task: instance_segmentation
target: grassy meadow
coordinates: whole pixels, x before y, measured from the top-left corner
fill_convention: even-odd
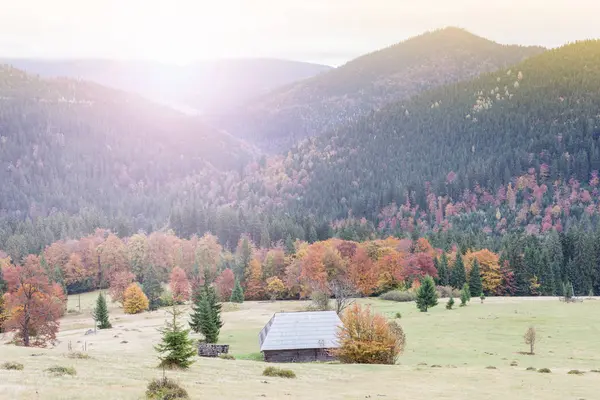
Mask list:
[[[426,397],[438,399],[597,399],[600,388],[600,373],[590,371],[600,369],[600,299],[591,299],[575,304],[560,303],[556,298],[487,298],[483,304],[476,298],[467,307],[445,310],[445,299],[427,313],[420,313],[413,303],[397,303],[371,299],[358,300],[391,318],[401,312],[400,322],[406,333],[407,347],[396,366],[350,365],[314,363],[285,365],[296,373],[297,379],[263,377],[261,373],[267,364],[261,361],[258,344],[258,333],[274,312],[305,309],[307,302],[247,302],[241,305],[225,304],[220,342],[228,344],[236,360],[198,358],[189,371],[166,372],[168,376],[179,381],[192,398],[213,399],[353,399],[376,398],[401,399]],[[113,328],[85,335],[93,325],[90,315],[97,293],[69,296],[68,313],[62,320],[58,346],[51,349],[24,348],[6,344],[8,335],[0,341],[0,364],[9,361],[21,362],[25,368],[21,371],[0,369],[0,399],[143,399],[147,382],[152,378],[162,376],[153,347],[160,339],[159,329],[167,316],[163,310],[137,315],[126,315],[113,303],[110,309]],[[536,326],[538,341],[535,355],[524,354],[530,349],[523,341],[523,335],[529,326]],[[77,375],[56,377],[44,370],[55,365],[74,367]],[[86,351],[90,359],[68,359],[69,343],[73,351]],[[528,372],[527,367],[549,368],[551,373]],[[567,374],[574,369],[586,372],[582,375]]]

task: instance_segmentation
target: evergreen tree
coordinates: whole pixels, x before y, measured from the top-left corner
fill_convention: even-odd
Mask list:
[[[544,251],[549,270],[548,275],[551,274],[554,285],[551,293],[549,293],[549,286],[546,282],[542,282],[544,295],[550,295],[554,294],[558,295],[562,293],[562,282],[567,278],[562,275],[564,259],[562,246],[559,235],[556,230],[552,230],[545,241]]]
[[[205,284],[201,293],[193,299],[194,303],[192,307],[192,313],[189,325],[194,332],[203,334],[207,343],[217,343],[220,329],[223,325],[220,315],[222,306],[218,303],[216,291],[213,286],[206,283]]]
[[[270,233],[269,235],[268,224],[264,223],[261,230],[260,239],[260,244],[261,248],[269,248],[271,244]]]
[[[60,266],[56,266],[54,270],[53,276],[52,278],[53,282],[57,283],[62,287],[63,291],[63,292],[66,296],[68,294],[66,284],[65,286],[64,276],[62,270],[58,267]]]
[[[461,302],[460,306],[462,307],[466,306],[468,301],[469,301],[470,295],[468,288],[469,287],[463,287],[463,289],[461,291],[460,298]]]
[[[593,290],[594,278],[597,263],[594,240],[596,237],[586,232],[579,235],[577,240],[575,243],[575,252],[574,261],[575,267],[573,273],[572,281],[575,293],[579,295],[588,295],[591,290]]]
[[[239,281],[236,278],[235,283],[233,290],[231,294],[230,301],[233,303],[243,303],[244,301],[244,293]]]
[[[469,285],[470,295],[473,297],[480,297],[482,293],[482,284],[480,272],[480,268],[478,260],[474,258],[473,266],[471,270],[469,281]]]
[[[420,286],[417,291],[417,297],[416,302],[418,309],[422,312],[427,312],[428,308],[435,307],[438,303],[437,298],[437,294],[434,281],[431,276],[427,275],[422,281]]]
[[[8,287],[6,281],[4,280],[2,268],[0,266],[0,298],[8,289]]]
[[[143,282],[143,291],[149,301],[149,305],[148,309],[151,311],[157,310],[161,305],[161,296],[163,292],[163,288],[160,281],[157,273],[155,268],[152,264],[147,270],[144,275]]]
[[[450,285],[455,288],[460,289],[466,282],[466,273],[462,256],[460,253],[457,253],[455,263],[450,275]]]
[[[93,318],[98,329],[106,329],[113,328],[109,320],[108,309],[105,296],[100,292],[97,299],[96,306],[92,313]]]
[[[464,291],[466,293],[467,297],[467,301],[470,301],[471,299],[471,294],[468,282],[463,285],[462,291]]]
[[[574,293],[573,286],[571,282],[568,282],[563,284],[563,295],[566,301],[573,299]]]
[[[448,262],[447,257],[445,253],[442,253],[438,263],[438,278],[440,285],[444,286],[448,286],[449,284]]]
[[[446,305],[446,309],[451,310],[453,307],[455,303],[455,301],[453,297],[451,295]]]
[[[178,320],[182,312],[173,304],[173,308],[167,312],[172,316],[171,321],[166,321],[165,327],[160,330],[162,337],[161,343],[155,346],[155,350],[160,353],[159,357],[160,361],[159,367],[162,367],[171,369],[176,368],[187,369],[194,362],[193,359],[197,351],[194,349],[193,340],[189,338],[189,329],[183,329]]]
[[[295,245],[291,235],[288,234],[285,240],[285,251],[286,255],[292,255],[296,253]]]

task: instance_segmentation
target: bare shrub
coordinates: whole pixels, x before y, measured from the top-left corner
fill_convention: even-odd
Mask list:
[[[311,295],[311,304],[307,307],[311,311],[327,311],[331,310],[330,303],[330,298],[328,294],[320,291],[314,291]]]
[[[335,310],[338,315],[341,315],[344,310],[349,306],[355,302],[353,297],[357,295],[357,290],[350,280],[346,279],[335,279],[327,285],[334,298]]]
[[[575,370],[571,370],[567,373],[573,375],[583,375],[584,373],[583,371]]]
[[[218,358],[226,360],[235,360],[235,357],[233,355],[229,354],[222,353],[218,355]]]
[[[438,294],[438,297],[443,298],[447,298],[454,297],[459,298],[460,296],[460,290],[455,289],[450,286],[438,286],[440,285],[436,286],[436,290]]]
[[[534,327],[529,327],[524,336],[524,343],[530,346],[530,350],[529,354],[533,355],[534,353],[536,341],[536,331]]]
[[[70,352],[66,354],[65,353],[65,357],[72,359],[88,359],[93,358],[87,354],[87,353],[76,351],[74,352]]]
[[[154,379],[148,384],[146,392],[146,399],[157,400],[186,399],[189,399],[189,396],[186,390],[173,380],[164,377],[161,379]]]
[[[543,373],[551,373],[551,370],[548,368],[542,368],[540,369],[536,372]]]

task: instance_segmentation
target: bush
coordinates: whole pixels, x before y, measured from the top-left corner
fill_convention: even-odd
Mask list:
[[[24,369],[24,365],[20,363],[14,362],[6,362],[1,365],[2,370],[3,369],[8,370],[19,370],[19,371]]]
[[[583,375],[584,373],[583,371],[575,370],[571,370],[567,373],[569,374],[576,375]]]
[[[278,368],[276,367],[271,366],[266,368],[263,372],[263,376],[277,377],[288,378],[296,378],[296,376],[294,372],[290,370]]]
[[[125,291],[123,297],[123,306],[125,314],[135,314],[140,313],[148,309],[149,305],[148,299],[141,289],[136,283],[132,283]]]
[[[175,302],[172,295],[170,291],[165,291],[161,294],[160,299],[160,306],[163,307],[172,307],[175,303]]]
[[[74,359],[88,359],[92,358],[87,354],[82,352],[77,351],[75,352],[70,352],[65,355],[67,358]]]
[[[438,297],[443,298],[456,297],[460,297],[460,291],[451,287],[452,286],[436,286],[436,292],[438,293]]]
[[[542,368],[540,369],[536,372],[543,373],[551,373],[551,370],[548,368]]]
[[[526,368],[526,371],[537,371],[537,369],[533,367],[530,367]]]
[[[68,375],[72,376],[76,375],[76,371],[73,367],[69,367],[59,366],[55,365],[55,366],[50,367],[47,369],[45,371],[50,373],[55,376],[61,376]]]
[[[174,381],[165,377],[161,379],[154,379],[148,384],[146,392],[146,399],[159,400],[184,399],[190,399],[187,391],[180,386]]]
[[[395,314],[395,318],[397,319],[401,319],[402,317],[401,313],[400,312],[396,312]]]
[[[589,371],[595,373],[600,373],[600,369],[594,369],[592,370]]]
[[[219,354],[218,356],[220,359],[229,360],[235,360],[235,357],[233,355],[227,354],[221,353],[223,354]]]
[[[397,358],[404,348],[405,342],[405,337],[400,326],[395,322],[388,323],[384,316],[373,313],[369,307],[364,308],[355,303],[347,309],[342,318],[343,325],[337,335],[340,346],[332,352],[341,362],[348,363],[381,364],[395,364]]]
[[[378,297],[383,300],[401,302],[411,302],[416,300],[416,294],[411,291],[407,291],[393,290],[382,294]]]
[[[309,306],[309,310],[322,311],[327,311],[331,309],[330,304],[330,298],[328,294],[323,292],[316,291],[311,294],[311,303]]]

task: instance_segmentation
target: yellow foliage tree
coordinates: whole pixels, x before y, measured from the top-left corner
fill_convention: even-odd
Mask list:
[[[140,313],[148,309],[149,305],[148,299],[141,289],[137,284],[133,283],[125,290],[124,296],[124,301],[123,306],[125,314],[135,314]]]
[[[332,351],[342,362],[349,363],[378,364],[394,364],[405,346],[405,337],[400,326],[396,324],[390,324],[383,315],[376,314],[368,307],[364,308],[355,303],[345,311],[342,320],[343,324],[338,333],[339,348]]]
[[[480,271],[482,279],[482,286],[484,293],[495,293],[497,288],[502,283],[502,275],[500,271],[499,259],[499,255],[487,249],[483,249],[475,252],[467,252],[464,257],[465,268],[469,273],[473,265],[474,260],[477,259],[480,265]]]
[[[270,297],[273,301],[280,297],[281,295],[285,290],[285,286],[281,279],[277,277],[272,277],[266,280],[267,285],[266,290]]]

